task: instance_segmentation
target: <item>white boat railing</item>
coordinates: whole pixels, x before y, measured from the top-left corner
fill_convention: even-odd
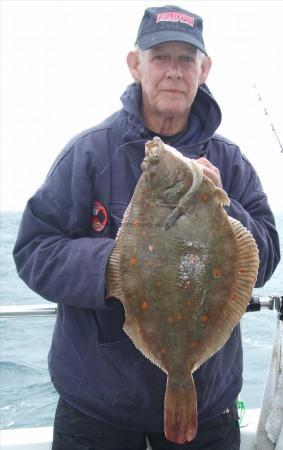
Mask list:
[[[57,304],[53,303],[51,304],[46,303],[46,304],[17,305],[0,305],[0,318],[4,318],[22,316],[44,316],[55,315],[57,312]],[[283,319],[283,296],[273,295],[266,297],[252,296],[250,300],[249,304],[247,308],[247,312],[251,312],[258,311],[262,309],[276,310],[278,312],[282,315],[282,321]]]
[[[0,305],[0,318],[18,317],[25,316],[43,316],[56,315],[57,311],[57,304],[34,304],[30,305]]]

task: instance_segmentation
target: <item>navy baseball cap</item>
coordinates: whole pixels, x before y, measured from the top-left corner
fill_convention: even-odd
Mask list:
[[[140,24],[136,41],[136,45],[142,50],[146,50],[165,42],[175,41],[188,43],[199,49],[207,55],[202,34],[203,26],[203,22],[201,17],[178,7],[169,5],[170,6],[155,7],[147,8]]]

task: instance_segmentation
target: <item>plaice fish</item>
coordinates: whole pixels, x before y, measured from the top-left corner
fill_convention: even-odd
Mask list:
[[[138,182],[132,199],[126,211],[116,239],[116,245],[111,257],[107,282],[109,288],[108,295],[118,297],[125,307],[125,320],[124,329],[139,350],[168,375],[164,403],[164,430],[167,439],[177,443],[194,440],[197,430],[197,400],[192,374],[198,367],[223,346],[246,310],[257,276],[259,262],[257,246],[250,232],[236,220],[229,217],[223,207],[230,202],[224,191],[216,187],[210,179],[203,175],[202,169],[195,161],[185,158],[176,150],[165,144],[157,137],[146,144],[142,167],[143,173]]]

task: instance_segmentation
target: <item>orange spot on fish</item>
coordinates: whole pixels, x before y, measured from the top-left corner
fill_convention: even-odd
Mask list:
[[[221,272],[220,268],[217,267],[213,269],[212,273],[215,278],[219,278],[221,276]]]
[[[161,354],[165,354],[166,352],[166,348],[165,347],[161,347],[160,352]]]
[[[240,268],[238,273],[241,275],[244,275],[246,273],[246,269],[244,268]]]
[[[129,264],[132,266],[136,265],[138,261],[136,257],[137,256],[132,256],[130,259]]]
[[[230,298],[230,300],[234,302],[238,300],[237,296],[234,294],[232,294]]]
[[[208,200],[208,195],[204,194],[201,196],[201,200],[206,203]]]
[[[192,348],[193,349],[198,347],[199,343],[196,341],[192,341],[190,344],[190,348]]]
[[[143,310],[147,310],[149,307],[149,306],[148,302],[144,301],[140,304],[140,308]]]
[[[157,281],[156,280],[155,285],[157,288],[161,287],[161,282],[159,281]]]
[[[138,220],[134,220],[132,223],[133,226],[135,227],[139,227],[140,226],[140,222]]]
[[[201,321],[204,322],[208,322],[209,318],[208,315],[204,315],[202,316],[201,317]]]
[[[170,316],[167,318],[167,322],[171,324],[175,323],[179,321],[183,320],[183,316],[180,314],[176,314],[174,317]]]
[[[140,233],[138,233],[142,236],[145,236],[146,234],[146,232],[144,231],[140,231]]]
[[[189,307],[190,306],[192,305],[192,301],[191,300],[187,300],[186,303]]]
[[[151,244],[149,244],[148,247],[149,251],[152,252],[155,250],[155,245]]]

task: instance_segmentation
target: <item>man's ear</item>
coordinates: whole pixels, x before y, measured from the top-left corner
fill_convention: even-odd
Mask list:
[[[212,63],[212,61],[210,57],[207,56],[206,55],[201,64],[201,72],[199,80],[199,85],[203,84],[206,82]]]
[[[140,80],[139,66],[140,60],[139,55],[137,51],[130,51],[128,55],[127,56],[127,63],[132,76],[133,77],[135,81],[139,82]]]

